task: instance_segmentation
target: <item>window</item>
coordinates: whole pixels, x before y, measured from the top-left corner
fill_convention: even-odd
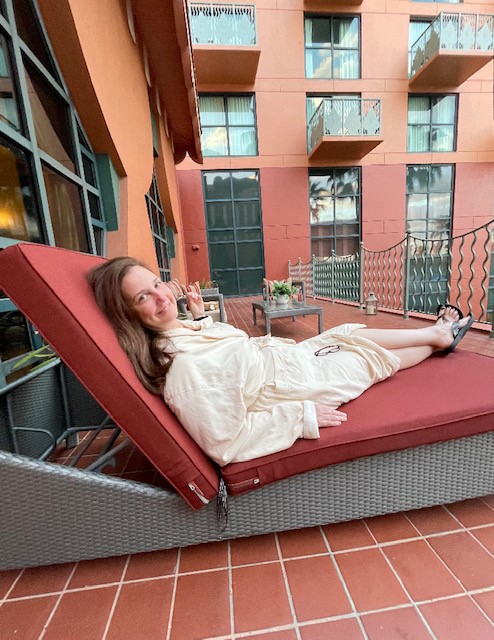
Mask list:
[[[254,156],[258,155],[254,95],[200,95],[199,104],[202,131],[201,138],[203,156]]]
[[[453,165],[409,165],[407,169],[407,229],[414,237],[443,239],[449,237],[451,225],[453,177]]]
[[[427,29],[431,23],[431,19],[411,19],[409,25],[409,47],[408,45],[409,52],[408,71],[410,76],[413,64],[412,53],[411,49],[414,44]],[[420,67],[422,63],[417,61],[416,66]],[[423,56],[423,51],[424,47],[421,48],[422,53],[418,53]],[[414,51],[414,57],[417,53]]]
[[[305,16],[305,52],[306,78],[351,79],[360,78],[360,33],[359,18],[354,16]]]
[[[406,189],[407,193],[407,206],[406,229],[410,234],[409,254],[410,262],[409,293],[409,309],[432,313],[438,305],[446,301],[450,262],[449,250],[452,222],[452,205],[454,172],[453,165],[412,165],[407,167]]]
[[[39,210],[34,193],[34,182],[28,154],[0,136],[0,237],[14,240],[36,242],[42,242],[43,234]]]
[[[408,119],[407,152],[442,152],[455,151],[457,99],[453,94],[445,96],[409,96],[408,105]]]
[[[103,254],[105,247],[105,223],[94,154],[78,122],[78,117],[51,53],[35,0],[7,0],[0,5],[9,7],[9,12],[2,12],[4,24],[12,14],[7,29],[0,30],[0,248],[19,241],[44,243],[84,252]],[[40,345],[40,337],[7,297],[0,297],[0,375],[4,363],[25,353]]]
[[[165,217],[155,174],[153,170],[153,176],[151,186],[149,191],[145,197],[157,259],[159,268],[160,276],[163,281],[171,281],[170,269],[168,239],[170,235],[173,241],[173,233],[170,233],[171,229],[167,228]]]
[[[264,255],[263,248],[259,172],[255,170],[244,170],[240,171],[203,171],[203,190],[204,194],[211,278],[218,282],[221,292],[225,295],[254,295],[259,292],[264,274]]]
[[[311,253],[317,257],[322,258],[331,257],[333,250],[338,256],[350,255],[358,252],[361,238],[360,217],[361,197],[361,182],[360,169],[356,167],[347,168],[312,170],[309,175],[309,202],[311,233]]]
[[[0,34],[0,120],[17,131],[20,131],[20,119],[16,95],[16,91],[12,74],[10,58],[10,53],[7,40]]]

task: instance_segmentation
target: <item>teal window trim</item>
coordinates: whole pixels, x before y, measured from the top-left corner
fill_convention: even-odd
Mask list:
[[[119,227],[119,178],[110,158],[107,154],[96,154],[96,164],[100,186],[100,193],[102,201],[105,224],[108,231],[116,231]]]
[[[9,311],[13,311],[17,309],[16,305],[9,299],[7,298],[0,298],[0,313],[4,313]]]
[[[166,229],[166,238],[168,257],[171,259],[176,257],[175,250],[175,248],[174,231],[172,227],[167,226]]]
[[[168,242],[170,237],[170,230],[167,225],[155,172],[153,169],[153,175],[149,191],[145,194],[145,198],[151,232],[155,249],[160,275],[163,281],[169,281],[171,278],[170,261],[171,256],[169,250]],[[172,240],[173,242],[173,230],[171,230]],[[174,251],[174,242],[173,244],[173,253]]]

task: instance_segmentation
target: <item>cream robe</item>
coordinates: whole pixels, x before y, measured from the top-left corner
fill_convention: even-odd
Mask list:
[[[168,331],[162,347],[175,354],[164,391],[164,399],[188,432],[208,456],[222,466],[232,462],[249,460],[289,448],[299,438],[317,439],[319,435],[314,403],[321,403],[336,409],[343,403],[355,398],[376,382],[383,380],[398,370],[400,362],[391,352],[362,337],[352,335],[353,330],[366,326],[359,324],[341,325],[298,344],[291,340],[267,336],[252,338],[239,329],[207,318],[199,322],[184,321],[182,327]],[[315,351],[330,344],[339,345],[340,351],[316,358]]]

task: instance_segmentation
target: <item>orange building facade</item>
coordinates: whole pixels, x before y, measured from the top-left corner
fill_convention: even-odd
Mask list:
[[[273,278],[286,277],[288,260],[308,261],[312,253],[321,257],[353,253],[361,240],[368,249],[381,250],[403,240],[406,231],[423,236],[436,232],[442,237],[455,236],[483,225],[494,217],[494,148],[492,23],[493,3],[449,3],[367,0],[360,3],[313,0],[260,0],[231,8],[231,4],[220,0],[212,10],[204,3],[190,3],[192,42],[200,107],[204,161],[201,167],[187,158],[177,168],[183,223],[186,260],[191,278],[213,277],[227,294],[257,293],[260,273]],[[471,45],[451,38],[452,27],[474,33],[480,44]],[[234,190],[248,179],[257,183],[257,194],[235,196]],[[241,24],[239,40],[225,37],[227,17]],[[325,103],[322,125],[310,120],[318,101]],[[352,114],[355,131],[343,121],[345,109]],[[420,33],[426,33],[426,43],[410,49]],[[312,144],[317,126],[325,128],[316,143]],[[364,121],[370,110],[374,110],[371,126]],[[247,33],[247,23],[254,24],[255,34]],[[245,199],[251,196],[257,203],[246,205]],[[486,51],[480,41],[487,34]]]
[[[186,6],[181,0],[162,2],[107,0],[41,0],[36,3],[49,41],[75,109],[94,152],[108,157],[112,165],[116,187],[118,219],[113,226],[107,226],[105,256],[131,255],[141,259],[153,268],[162,267],[167,279],[172,275],[186,281],[187,275],[181,230],[182,222],[175,167],[186,155],[200,161],[200,129]],[[171,246],[167,246],[167,255],[161,257],[155,241],[157,234],[164,241],[166,235],[153,227],[149,198],[152,187],[157,189],[160,212],[163,216]]]

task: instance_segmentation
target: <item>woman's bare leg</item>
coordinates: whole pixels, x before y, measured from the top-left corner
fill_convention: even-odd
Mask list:
[[[390,349],[391,352],[400,359],[400,364],[399,368],[400,370],[412,367],[424,361],[434,353],[434,348],[429,346],[424,346],[420,347],[412,347],[397,349]]]
[[[452,322],[439,322],[428,327],[417,329],[374,329],[368,328],[358,329],[353,332],[353,335],[364,337],[387,349],[392,350],[404,349],[418,347],[431,347],[430,354],[437,350],[441,350],[445,349],[451,345],[454,339],[452,332]],[[468,316],[457,322],[460,327],[464,326],[469,320]]]

